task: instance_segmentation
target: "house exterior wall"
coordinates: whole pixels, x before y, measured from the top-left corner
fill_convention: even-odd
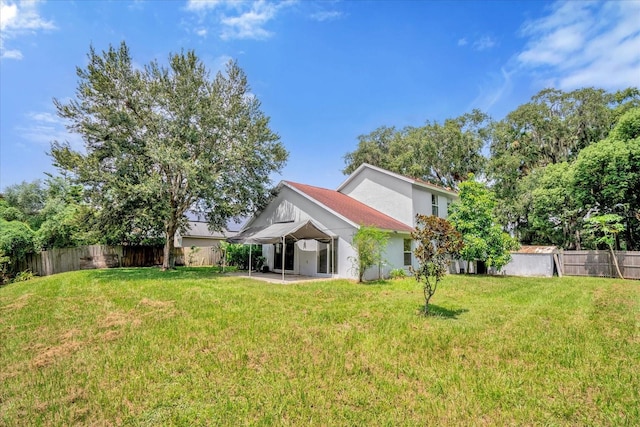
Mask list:
[[[216,239],[204,238],[182,237],[179,240],[180,244],[175,246],[180,247],[193,247],[191,246],[200,247],[208,247],[219,246],[220,240]]]
[[[382,278],[389,278],[391,270],[398,268],[404,268],[404,239],[409,237],[408,235],[404,236],[400,234],[394,233],[389,236],[386,248],[383,255],[383,259],[385,260],[382,270]],[[373,266],[365,271],[364,280],[375,280],[380,278],[378,266]]]
[[[413,226],[414,217],[413,212],[413,199],[412,184],[389,175],[369,168],[365,168],[339,191],[391,217],[408,225]]]
[[[338,266],[336,274],[341,277],[356,277],[351,271],[348,257],[353,256],[353,250],[351,246],[352,235],[357,231],[355,226],[326,210],[288,187],[283,186],[277,197],[251,222],[250,226],[270,225],[278,222],[289,221],[301,221],[312,219],[317,223],[339,237],[335,243],[338,248]],[[317,257],[316,252],[302,251],[296,246],[294,250],[294,274],[315,275],[325,276],[317,273]],[[266,257],[270,271],[281,271],[281,266],[274,266],[274,245],[263,245],[263,256]]]

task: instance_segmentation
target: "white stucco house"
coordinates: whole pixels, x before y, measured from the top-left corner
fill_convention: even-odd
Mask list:
[[[357,278],[352,259],[356,254],[351,244],[353,236],[361,225],[377,227],[389,233],[388,245],[385,251],[386,264],[383,269],[383,276],[387,276],[392,269],[401,268],[408,269],[415,261],[412,253],[413,245],[410,235],[415,226],[416,213],[446,217],[449,204],[457,198],[456,192],[423,181],[410,178],[364,163],[346,179],[336,190],[332,190],[283,180],[277,187],[277,195],[266,208],[252,217],[231,241],[262,244],[262,250],[270,271],[291,273],[309,276],[351,278]],[[378,268],[372,268],[365,273],[365,280],[378,278]]]

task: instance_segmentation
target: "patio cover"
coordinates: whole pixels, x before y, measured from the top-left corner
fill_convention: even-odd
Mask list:
[[[227,242],[232,243],[255,244],[265,244],[282,243],[283,239],[286,241],[309,240],[316,240],[327,243],[332,240],[333,234],[322,230],[320,226],[312,220],[282,223],[276,223],[268,226],[250,227],[242,231],[235,236],[228,238]]]
[[[305,221],[278,223],[267,226],[250,227],[242,231],[235,236],[225,239],[230,243],[255,244],[268,244],[283,243],[301,240],[316,240],[327,243],[333,244],[333,234],[322,230],[320,226],[312,220]],[[285,282],[285,257],[283,252],[282,261],[282,281]],[[249,260],[249,276],[251,276],[251,247],[250,245]]]

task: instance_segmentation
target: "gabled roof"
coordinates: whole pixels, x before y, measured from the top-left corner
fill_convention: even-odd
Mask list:
[[[186,230],[180,234],[182,237],[197,238],[219,239],[222,240],[237,233],[234,231],[222,230],[221,232],[209,230],[208,223],[200,221],[189,221],[188,226]]]
[[[344,194],[337,191],[288,181],[283,181],[284,184],[316,203],[345,218],[357,226],[361,225],[372,226],[385,230],[408,232],[413,231],[413,228]]]
[[[451,189],[440,186],[424,181],[424,180],[412,178],[405,176],[371,165],[367,163],[363,163],[338,187],[337,191],[340,191],[350,182],[364,169],[370,169],[405,182],[409,183],[450,195],[457,196],[457,192]]]

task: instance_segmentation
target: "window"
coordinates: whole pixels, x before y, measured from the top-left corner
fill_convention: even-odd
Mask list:
[[[437,196],[432,194],[431,196],[432,204],[432,215],[439,216],[438,198]]]
[[[317,273],[327,273],[328,269],[328,244],[326,243],[318,242],[317,261]]]
[[[411,266],[412,264],[412,256],[411,243],[411,239],[404,239],[404,266]]]
[[[321,273],[325,274],[327,273],[336,274],[337,248],[337,241],[335,241],[331,243],[326,243],[318,242],[317,261],[317,273]]]

